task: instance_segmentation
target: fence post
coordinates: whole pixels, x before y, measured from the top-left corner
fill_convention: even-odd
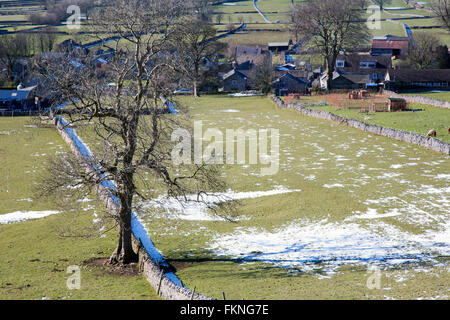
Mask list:
[[[164,272],[162,271],[161,270],[159,282],[157,290],[157,295],[160,295],[160,290],[163,278]]]

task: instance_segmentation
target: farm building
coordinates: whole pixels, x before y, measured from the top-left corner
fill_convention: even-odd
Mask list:
[[[389,98],[388,101],[388,110],[389,112],[402,111],[406,110],[407,106],[407,102],[405,99],[399,98]]]
[[[19,87],[16,89],[0,89],[0,109],[32,109],[35,105],[35,97],[36,85],[31,87],[23,88]]]
[[[288,50],[290,46],[290,42],[270,42],[272,43],[268,43],[268,49],[272,52],[280,53]]]
[[[333,74],[332,85],[332,89],[354,89],[365,88],[367,83],[370,83],[369,74],[358,74],[354,73],[348,74],[335,71]],[[327,76],[326,71],[320,78],[321,89],[327,89]]]
[[[397,57],[402,56],[406,56],[408,51],[409,45],[409,39],[406,37],[400,37],[389,35],[382,37],[374,37],[372,41],[372,46],[371,55],[385,55]]]
[[[399,69],[400,70],[389,70],[386,75],[385,81],[386,87],[390,90],[401,90],[430,88],[439,89],[450,89],[450,69],[431,69],[419,70],[407,69],[403,70]]]

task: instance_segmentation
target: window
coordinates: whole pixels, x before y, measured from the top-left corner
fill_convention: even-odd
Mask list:
[[[345,61],[343,60],[337,60],[336,63],[336,67],[341,67],[342,69],[345,65]]]
[[[360,68],[376,68],[376,62],[370,61],[366,61],[364,62],[360,62]]]

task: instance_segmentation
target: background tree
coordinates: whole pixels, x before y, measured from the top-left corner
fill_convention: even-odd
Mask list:
[[[118,227],[118,244],[110,258],[111,263],[126,264],[137,260],[137,256],[132,247],[131,213],[138,197],[145,199],[155,197],[160,191],[177,198],[186,198],[186,194],[197,194],[199,202],[206,191],[225,191],[225,185],[220,179],[217,167],[203,164],[174,166],[172,152],[175,143],[170,138],[175,128],[190,128],[182,114],[168,114],[165,107],[160,102],[160,98],[169,96],[167,72],[171,70],[164,56],[174,33],[179,30],[176,26],[178,19],[187,13],[185,3],[181,0],[104,0],[101,9],[91,14],[92,30],[111,30],[120,38],[115,45],[115,57],[102,77],[96,76],[95,67],[89,63],[92,57],[79,55],[80,66],[71,64],[69,59],[36,61],[36,67],[48,80],[49,91],[60,93],[57,103],[68,101],[72,105],[62,110],[70,124],[79,124],[92,130],[91,134],[98,143],[90,144],[94,159],[81,164],[69,155],[59,155],[49,166],[40,187],[43,195],[62,198],[71,190],[81,190],[75,187],[83,186],[88,190],[106,180],[113,180],[116,188],[110,192],[120,201],[118,212],[111,215]],[[97,171],[85,171],[87,165],[96,167]],[[151,179],[143,179],[150,174]]]
[[[432,11],[436,14],[438,19],[443,23],[446,28],[450,31],[450,0],[429,0],[429,5]]]
[[[372,2],[378,5],[379,5],[380,10],[383,10],[384,9],[384,5],[387,4],[393,3],[392,2],[392,0],[372,0]]]
[[[49,26],[49,27],[44,28],[39,32],[31,34],[33,36],[34,48],[35,53],[41,52],[41,53],[45,52],[49,52],[52,51],[57,39],[57,29]]]
[[[304,37],[312,46],[320,51],[324,58],[326,63],[328,79],[328,89],[331,89],[331,82],[333,73],[335,69],[336,59],[341,50],[366,43],[369,39],[368,26],[364,23],[365,11],[357,9],[357,0],[311,0],[310,2],[297,4],[292,13],[292,19],[296,25],[296,29],[301,30]]]
[[[447,45],[441,45],[436,48],[436,59],[435,57],[436,64],[436,68],[441,69],[450,69],[450,56]]]
[[[437,56],[436,51],[437,48],[440,44],[439,38],[435,35],[424,32],[416,32],[409,46],[408,55],[408,61],[410,68],[417,69],[427,69],[432,68],[435,63],[435,60]]]
[[[227,31],[230,32],[234,30],[235,29],[235,25],[233,23],[229,22],[226,27]]]
[[[262,92],[260,93],[266,94],[270,93],[272,85],[272,83],[274,80],[274,75],[272,66],[270,62],[269,61],[265,61],[264,63],[256,67],[255,71],[256,87]]]
[[[221,47],[220,43],[215,39],[216,33],[215,28],[203,20],[199,19],[193,21],[190,17],[180,22],[178,29],[174,34],[172,42],[175,53],[173,61],[175,68],[179,71],[191,82],[193,90],[193,96],[198,98],[198,84],[202,81],[204,73],[202,66],[214,56],[218,52]]]
[[[22,58],[27,57],[31,54],[31,43],[27,34],[23,33],[15,33],[17,34],[4,35],[0,37],[0,66],[3,71],[5,78],[10,81],[14,81],[14,67],[17,61]],[[18,79],[19,82],[21,79]]]
[[[223,18],[223,15],[220,13],[216,15],[216,23],[220,25]]]

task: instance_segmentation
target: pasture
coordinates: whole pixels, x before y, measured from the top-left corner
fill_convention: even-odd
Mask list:
[[[416,110],[420,109],[421,111],[388,112],[364,113],[360,112],[362,105],[367,107],[372,103],[372,99],[364,100],[348,100],[346,94],[333,94],[331,95],[323,95],[302,97],[301,102],[313,109],[318,109],[334,113],[347,118],[351,118],[373,124],[403,130],[420,134],[426,136],[429,130],[433,129],[437,130],[437,138],[445,142],[450,143],[450,136],[447,132],[447,128],[450,126],[449,119],[449,110],[418,103],[409,103],[407,108]],[[374,98],[378,101],[388,101],[384,96],[377,97],[375,94]],[[325,101],[328,106],[314,106],[314,104],[324,103]],[[443,93],[444,98],[446,93]]]
[[[426,97],[438,100],[449,101],[450,103],[450,92],[446,91],[442,91],[436,90],[438,91],[429,91],[413,93],[405,93],[403,94],[410,95],[417,95]]]
[[[30,118],[24,117],[7,118],[0,116],[0,276],[0,299],[159,299],[155,292],[142,276],[130,271],[130,274],[121,274],[113,269],[89,262],[90,259],[107,258],[112,251],[116,242],[115,234],[107,233],[103,237],[95,220],[101,217],[103,210],[102,204],[96,200],[94,194],[75,204],[74,209],[69,210],[58,206],[52,201],[34,197],[34,185],[38,179],[47,157],[58,152],[70,152],[54,128],[37,128],[29,123]],[[81,266],[81,290],[69,290],[65,284],[68,278],[67,267],[73,265]],[[13,219],[25,219],[31,216],[47,215],[43,218],[14,222]]]
[[[176,273],[186,286],[220,299],[224,291],[228,299],[375,299],[448,298],[448,287],[442,284],[449,280],[449,227],[448,223],[450,203],[449,157],[423,148],[377,136],[330,122],[303,116],[292,110],[279,110],[269,98],[254,97],[234,98],[223,96],[207,96],[197,99],[182,96],[178,102],[188,107],[194,120],[202,121],[203,129],[216,128],[223,132],[227,129],[279,129],[279,170],[273,175],[261,176],[262,164],[225,165],[223,173],[231,189],[225,194],[241,203],[234,223],[226,222],[196,203],[179,203],[162,195],[153,200],[140,202],[137,212],[147,229],[156,246],[176,269]],[[373,267],[381,272],[381,288],[375,289],[366,286]],[[95,153],[96,145],[90,130],[88,126],[79,133]]]

